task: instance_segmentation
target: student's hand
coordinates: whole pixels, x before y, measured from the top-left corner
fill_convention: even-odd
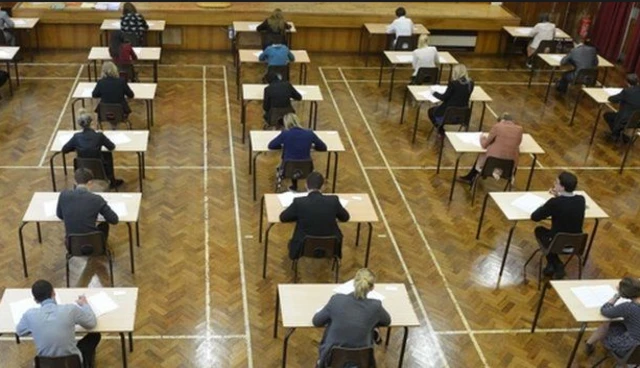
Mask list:
[[[549,193],[555,197],[559,196],[558,195],[558,192],[554,189],[556,188],[550,188],[549,191]]]
[[[88,304],[88,302],[85,295],[80,295],[77,300],[76,303],[77,304],[80,306],[82,306]]]

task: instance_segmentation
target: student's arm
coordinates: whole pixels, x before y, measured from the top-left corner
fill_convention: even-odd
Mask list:
[[[331,298],[328,303],[319,311],[313,316],[312,321],[313,325],[316,327],[322,327],[328,324],[331,320]]]
[[[297,207],[296,200],[294,199],[291,205],[284,210],[280,215],[280,221],[283,222],[293,222],[297,221],[298,218],[297,213]]]
[[[560,64],[561,65],[573,64],[573,50],[571,51],[561,59]]]
[[[439,92],[433,92],[433,96],[444,102],[448,100],[451,97],[453,93],[453,81],[449,81],[447,88],[444,94],[440,94]]]
[[[350,215],[348,211],[343,207],[338,198],[338,210],[336,216],[337,219],[341,222],[345,222],[349,221],[350,217]]]
[[[608,99],[609,102],[618,103],[620,103],[626,100],[626,89],[623,89],[621,92],[615,95],[610,96]]]
[[[292,86],[294,85],[289,84],[290,91],[290,95],[294,100],[298,101],[302,100],[302,95]]]
[[[378,317],[379,319],[378,326],[389,326],[391,322],[391,318],[389,314],[383,306],[381,304],[380,308],[380,312]]]
[[[290,62],[294,62],[295,61],[295,57],[293,53],[289,50],[287,48],[287,58],[288,58]]]
[[[258,58],[260,62],[268,61],[269,57],[270,49],[271,51],[271,46],[268,47],[260,53]]]
[[[98,81],[92,92],[92,97],[94,98],[98,98],[102,97],[102,92],[100,87],[101,83],[101,81]]]
[[[14,28],[15,26],[14,22],[8,15],[8,13],[3,11],[2,14],[2,18],[7,28]]]
[[[415,52],[419,49],[417,49],[412,52],[412,67],[416,72],[417,70],[417,66],[419,58],[418,59],[417,52]]]
[[[113,225],[118,224],[119,220],[119,217],[103,199],[104,203],[99,212],[108,223]]]
[[[97,324],[97,319],[93,311],[88,303],[81,305],[76,305],[72,310],[72,318],[75,324],[77,324],[86,329],[90,329],[94,328]]]
[[[537,222],[545,219],[551,216],[552,214],[552,208],[553,204],[550,202],[554,199],[552,198],[533,212],[531,215],[531,220],[535,221]]]
[[[101,145],[105,147],[110,151],[113,151],[116,147],[114,143],[107,137],[102,133],[98,133],[102,136],[100,137],[101,141]]]
[[[61,200],[63,196],[63,194],[61,193],[58,198],[58,200],[56,210],[56,215],[59,219],[64,220],[61,205]]]
[[[271,103],[271,99],[270,95],[267,91],[267,88],[265,88],[263,94],[263,109],[266,113],[270,109]]]
[[[281,133],[274,138],[270,141],[268,145],[268,149],[272,150],[276,150],[281,149],[284,143],[283,136],[283,134]]]
[[[66,143],[63,146],[61,150],[62,153],[65,154],[71,152],[75,150],[77,146],[76,138],[75,133],[70,140]]]
[[[440,67],[440,63],[439,54],[437,50],[438,49],[436,49],[434,57],[434,63],[436,68],[438,68]]]
[[[125,85],[125,96],[126,96],[131,99],[134,98],[134,93],[131,89],[126,81],[124,81]]]
[[[597,52],[594,51],[592,58],[592,65],[597,66],[598,66],[599,63],[598,58]]]
[[[631,302],[627,302],[619,304],[620,305],[614,306],[615,302],[618,298],[613,299],[605,303],[601,308],[601,314],[608,318],[620,318],[620,317],[624,318],[632,314],[633,311],[632,308],[637,308],[633,306]]]
[[[495,139],[497,135],[497,131],[496,124],[492,128],[489,133],[487,137],[483,134],[481,134],[480,139],[481,147],[485,149],[491,144],[492,144]]]
[[[19,322],[16,327],[16,334],[19,336],[24,336],[30,333],[31,332],[29,327],[28,316],[28,311],[22,315],[22,316]]]
[[[327,146],[314,132],[312,142],[316,151],[323,152],[327,151]]]
[[[529,37],[535,37],[535,35],[539,33],[539,24],[537,24],[530,30]]]
[[[396,20],[394,20],[391,24],[387,25],[386,33],[391,34],[396,33]]]
[[[128,49],[130,50],[130,54],[131,54],[133,60],[138,60],[138,57],[132,46],[133,45],[128,45]]]
[[[264,21],[257,26],[256,30],[259,32],[263,31],[267,31],[269,29],[267,20],[265,19]]]
[[[149,29],[149,26],[146,20],[142,14],[138,13],[137,14],[138,18],[141,23],[142,23],[142,27],[143,27],[145,31]]]

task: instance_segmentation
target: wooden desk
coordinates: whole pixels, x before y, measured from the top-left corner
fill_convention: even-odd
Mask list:
[[[277,288],[274,325],[274,338],[277,338],[278,316],[279,309],[282,316],[282,326],[287,329],[283,347],[283,367],[286,366],[286,357],[288,341],[296,328],[315,328],[312,322],[313,317],[318,310],[326,305],[335,291],[337,284],[278,284]],[[383,295],[382,305],[391,317],[391,323],[387,331],[386,345],[388,346],[391,327],[403,327],[404,332],[398,367],[402,367],[409,327],[419,327],[420,323],[416,315],[404,284],[388,284],[380,283],[375,286],[375,291]]]
[[[486,193],[477,230],[476,239],[479,239],[487,202],[490,196],[494,200],[503,214],[512,224],[508,237],[500,269],[499,275],[502,275],[509,249],[513,233],[518,222],[521,221],[531,221],[531,214],[513,205],[512,202],[527,193],[541,197],[547,200],[553,196],[548,191],[534,191],[530,192],[492,192]],[[584,256],[583,265],[586,264],[597,229],[599,224],[599,220],[609,218],[608,214],[601,209],[596,202],[592,200],[586,192],[582,191],[576,191],[573,193],[584,196],[586,201],[585,219],[595,219],[595,225],[592,231],[587,248]]]
[[[5,62],[6,66],[6,70],[8,74],[8,79],[10,91],[11,96],[13,96],[13,85],[12,83],[10,65],[13,60],[14,65],[16,81],[18,86],[20,85],[19,73],[18,68],[18,62],[15,57],[21,47],[4,46],[0,46],[0,62]]]
[[[145,154],[148,146],[149,130],[140,130],[136,131],[130,130],[122,130],[120,131],[103,131],[106,137],[110,139],[116,146],[113,152],[135,152],[138,157],[138,165],[139,185],[141,194],[143,190],[143,182],[142,180],[145,176]],[[50,166],[53,191],[57,191],[56,186],[54,164],[54,160],[57,155],[62,153],[64,171],[65,177],[67,174],[67,167],[65,154],[61,152],[64,145],[70,140],[73,135],[80,131],[69,131],[61,130],[56,133],[50,150],[53,154],[50,159]],[[102,151],[108,151],[103,146]]]
[[[513,50],[516,43],[519,39],[529,39],[533,38],[529,35],[533,27],[509,26],[502,27],[504,32],[501,32],[500,35],[499,45],[502,46],[502,39],[505,32],[512,38],[511,49]],[[561,29],[557,28],[555,30],[555,36],[554,40],[572,40],[572,37]],[[507,50],[505,51],[508,56],[508,62],[507,69],[510,69],[511,64],[512,60],[512,53]]]
[[[121,28],[120,19],[104,19],[101,25],[100,30],[100,46],[109,46],[109,31],[120,30]],[[149,28],[146,32],[152,32],[157,33],[158,37],[158,44],[162,47],[163,41],[163,33],[165,29],[166,24],[166,20],[146,20]],[[104,36],[104,42],[103,39],[103,34]]]
[[[294,85],[294,87],[302,96],[302,101],[310,101],[310,106],[308,127],[315,130],[317,126],[318,101],[323,101],[323,97],[319,86],[315,85]],[[241,113],[242,135],[242,142],[244,145],[246,126],[246,109],[248,104],[253,101],[264,101],[264,89],[269,85],[265,84],[242,84],[242,106]]]
[[[622,88],[595,88],[583,87],[576,101],[572,114],[569,125],[572,126],[579,103],[583,95],[585,94],[591,98],[595,102],[599,105],[598,111],[593,128],[589,144],[591,145],[593,142],[595,134],[598,124],[601,113],[604,106],[609,103],[608,98],[613,95],[620,93],[622,90]]]
[[[161,47],[134,47],[133,49],[137,56],[139,61],[149,61],[153,63],[153,79],[154,83],[158,83],[158,66],[161,56]],[[92,47],[89,54],[88,59],[87,71],[88,75],[88,80],[91,81],[91,65],[92,63],[96,82],[99,79],[97,65],[97,61],[112,61],[112,58],[107,47]]]
[[[557,68],[561,66],[560,62],[566,54],[537,54],[537,58],[538,57],[543,60],[546,64],[552,68],[549,80],[546,91],[544,101],[546,104],[553,79],[554,74]],[[605,73],[601,84],[604,85],[606,80],[608,69],[614,67],[614,65],[598,54],[598,68],[605,68]],[[533,77],[535,70],[536,69],[532,68],[530,74],[528,85],[529,89],[530,88]]]
[[[23,233],[24,226],[31,222],[36,222],[39,243],[42,243],[42,239],[40,226],[40,222],[63,222],[56,215],[57,202],[60,193],[54,192],[35,192],[23,217],[19,230],[19,240],[25,278],[28,277],[27,266],[24,246]],[[140,247],[139,232],[139,218],[141,199],[141,193],[130,193],[119,192],[115,193],[94,193],[102,196],[111,206],[115,203],[124,205],[126,209],[126,214],[118,213],[119,221],[127,224],[129,237],[129,244],[131,268],[131,272],[134,273],[134,262],[133,243],[131,223],[135,223],[136,235],[136,245]],[[97,220],[101,222],[105,220],[99,215]]]
[[[134,93],[134,100],[142,100],[145,102],[147,122],[147,129],[150,130],[154,123],[153,103],[158,85],[154,83],[127,83]],[[74,91],[72,97],[74,99],[72,102],[72,116],[73,130],[76,130],[76,124],[75,107],[77,102],[81,101],[83,107],[85,107],[85,99],[92,99],[92,93],[97,83],[95,82],[79,82]]]
[[[21,31],[18,34],[18,44],[22,46],[23,40],[21,36],[23,31],[26,35],[26,39],[28,43],[28,47],[25,47],[29,50],[31,61],[33,61],[34,55],[33,48],[31,43],[30,34],[32,30],[35,30],[35,38],[36,50],[39,51],[39,39],[38,30],[36,26],[39,21],[39,18],[10,18],[14,23],[13,29]]]
[[[621,279],[602,279],[600,280],[552,280],[545,282],[544,287],[540,296],[536,310],[536,313],[532,324],[531,333],[535,332],[535,328],[540,314],[542,305],[546,292],[550,285],[554,288],[565,305],[569,310],[576,321],[581,323],[581,327],[567,364],[567,368],[571,367],[588,322],[608,322],[612,320],[600,314],[600,306],[592,308],[588,308],[577,298],[572,289],[576,287],[605,286],[611,286],[615,291]]]
[[[389,95],[388,100],[391,101],[392,97],[393,88],[395,72],[397,65],[412,65],[412,60],[413,56],[411,51],[384,51],[379,74],[379,87],[381,86],[383,69],[386,60],[391,66],[391,73]],[[443,65],[450,65],[449,81],[451,78],[452,70],[452,66],[460,63],[448,52],[438,52],[438,55],[440,63],[440,69],[438,79],[438,83],[442,72]]]
[[[451,188],[449,198],[451,202],[455,186],[460,159],[464,153],[483,153],[487,151],[480,146],[480,136],[482,132],[475,133],[461,132],[445,132],[446,137],[452,146],[457,155],[454,172],[453,172]],[[545,152],[533,138],[530,134],[523,134],[523,138],[519,148],[521,154],[531,154],[533,158],[528,179],[525,190],[529,190],[538,154],[544,154]],[[466,139],[474,139],[470,137],[477,139],[478,145],[470,143]],[[442,144],[440,151],[438,161],[438,168],[439,170],[442,154]]]
[[[267,152],[276,150],[269,150],[268,145],[270,141],[281,133],[278,131],[250,131],[249,168],[250,174],[253,174],[253,200],[256,200],[257,157],[261,154]],[[315,131],[315,133],[327,146],[327,162],[325,178],[329,178],[329,172],[331,160],[331,154],[333,153],[335,157],[332,184],[332,192],[335,192],[337,179],[338,159],[338,153],[346,151],[337,131]],[[279,149],[278,152],[283,153]],[[253,162],[253,170],[252,171],[252,164]]]
[[[412,141],[413,144],[415,141],[420,112],[423,103],[425,102],[434,103],[426,96],[432,92],[432,90],[430,85],[409,85],[408,87],[409,93],[417,103]],[[492,98],[484,91],[482,87],[475,85],[470,98],[471,110],[473,107],[474,102],[482,102],[482,111],[479,126],[479,130],[482,131],[483,122],[487,103],[492,101]],[[406,102],[406,97],[403,102],[403,106],[400,119],[400,124],[402,124],[404,120],[404,114]],[[441,85],[445,90],[447,86]],[[439,163],[438,165],[438,173],[439,171]]]
[[[361,223],[366,223],[369,229],[368,234],[364,267],[368,266],[369,255],[372,236],[372,223],[379,221],[369,195],[365,193],[360,193],[344,194],[340,193],[336,194],[340,199],[349,200],[346,208],[350,215],[350,220],[346,223],[357,223],[356,248],[359,244]],[[264,194],[261,200],[261,205],[259,225],[259,242],[262,242],[263,219],[266,215],[268,226],[265,232],[265,240],[263,260],[263,278],[266,278],[266,268],[270,230],[275,224],[280,223],[280,215],[285,208],[278,198],[278,194]]]
[[[256,49],[242,49],[238,51],[239,59],[237,64],[236,75],[237,97],[240,98],[240,85],[242,81],[241,68],[242,63],[261,63],[266,65],[266,63],[259,60],[259,56],[262,52],[262,50]],[[291,50],[291,52],[296,60],[289,63],[289,67],[294,63],[300,64],[299,84],[307,84],[307,64],[311,63],[307,51],[303,50]]]
[[[358,46],[360,55],[362,52],[362,42],[364,38],[365,34],[367,34],[367,44],[365,56],[365,66],[368,66],[368,61],[370,52],[371,40],[373,36],[386,35],[388,38],[396,36],[392,33],[387,33],[387,27],[391,23],[364,23],[361,28],[359,41]],[[417,37],[422,34],[431,34],[422,24],[414,24],[412,34]]]
[[[138,295],[138,287],[131,288],[55,288],[56,298],[61,304],[74,304],[80,294],[89,297],[104,292],[118,305],[118,309],[97,317],[97,326],[90,330],[86,330],[76,325],[76,332],[118,333],[120,336],[123,367],[127,367],[127,357],[125,345],[125,333],[129,334],[129,350],[133,352],[133,333],[135,325]],[[6,288],[0,302],[0,334],[15,334],[18,321],[14,321],[12,317],[11,304],[25,300],[33,300],[31,289],[18,289]],[[21,343],[19,338],[16,334],[16,342]]]

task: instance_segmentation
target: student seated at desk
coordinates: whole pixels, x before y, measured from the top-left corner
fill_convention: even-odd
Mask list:
[[[264,112],[265,128],[270,127],[271,118],[270,114],[272,109],[275,108],[290,109],[290,112],[296,113],[291,104],[291,99],[298,101],[302,100],[302,96],[288,81],[284,81],[282,74],[273,72],[268,73],[266,78],[269,85],[264,89],[263,100],[263,108]]]
[[[133,81],[137,80],[134,69],[133,62],[138,59],[130,41],[130,37],[126,36],[124,32],[116,30],[111,33],[111,36],[109,48],[109,52],[113,62],[116,64],[120,73],[126,74],[127,81]]]
[[[553,40],[555,37],[555,32],[556,28],[554,23],[550,22],[549,14],[543,12],[540,16],[539,24],[538,22],[530,31],[529,35],[532,39],[527,48],[527,59],[526,66],[531,69],[534,54],[538,47],[541,41],[548,40]]]
[[[486,149],[485,153],[479,154],[475,164],[467,175],[458,178],[458,181],[471,185],[478,174],[480,174],[485,163],[488,157],[493,157],[510,160],[514,160],[514,171],[517,167],[519,152],[519,147],[522,141],[523,133],[523,128],[514,122],[512,116],[508,113],[504,113],[498,118],[498,122],[493,126],[488,135],[480,134],[480,144],[482,148]],[[494,176],[500,177],[501,173],[494,173]]]
[[[337,195],[323,195],[321,191],[324,181],[323,175],[317,172],[311,172],[306,180],[308,195],[304,197],[296,197],[290,206],[285,209],[280,215],[280,221],[284,223],[289,222],[296,222],[295,228],[292,238],[289,243],[289,257],[293,260],[298,259],[303,249],[303,244],[305,236],[335,236],[338,240],[338,256],[341,257],[342,234],[338,225],[336,219],[342,222],[348,221],[350,217],[349,212],[342,206]]]
[[[125,79],[120,78],[118,70],[115,64],[110,61],[106,61],[102,67],[102,78],[97,83],[92,93],[92,98],[101,98],[100,103],[115,104],[122,104],[125,116],[130,114],[131,110],[125,97],[134,98],[134,94]],[[99,104],[94,111],[99,114]]]
[[[601,314],[606,317],[611,319],[622,318],[622,321],[603,322],[600,326],[586,342],[586,351],[589,356],[595,351],[595,343],[602,341],[605,347],[620,357],[624,357],[632,349],[640,344],[640,279],[629,277],[625,277],[620,282],[617,288],[618,292],[608,301],[601,308]],[[615,305],[619,298],[631,299],[629,302],[625,302]]]
[[[16,39],[13,33],[10,29],[15,27],[14,21],[11,19],[6,11],[0,11],[0,31],[1,29],[5,40],[6,46],[16,46]]]
[[[398,7],[395,12],[396,18],[392,23],[387,26],[386,33],[389,34],[396,34],[392,45],[394,47],[399,36],[411,36],[413,33],[413,23],[411,19],[406,17],[406,11],[404,7]]]
[[[638,79],[637,75],[632,73],[627,75],[626,80],[628,86],[619,93],[608,98],[609,102],[616,103],[620,103],[620,108],[618,112],[607,112],[603,114],[603,118],[607,123],[611,130],[611,138],[615,141],[619,140],[622,135],[623,142],[627,143],[630,139],[627,135],[622,134],[625,126],[627,124],[633,113],[640,110],[640,86],[638,86]]]
[[[560,93],[564,93],[567,91],[569,83],[574,80],[580,70],[596,68],[598,65],[597,49],[591,44],[590,38],[585,38],[582,43],[581,43],[570,51],[567,55],[562,58],[560,65],[572,65],[574,69],[563,73],[561,77],[556,83],[556,91]]]
[[[51,283],[45,280],[38,280],[32,286],[32,294],[35,301],[40,307],[27,310],[23,315],[16,328],[17,335],[24,336],[31,334],[35,343],[38,356],[49,357],[61,357],[75,354],[80,358],[84,368],[91,368],[95,366],[95,351],[101,339],[101,334],[89,332],[76,343],[75,338],[75,326],[79,325],[88,331],[97,326],[97,319],[85,296],[81,294],[75,303],[58,305],[55,298],[56,294]]]
[[[261,24],[257,26],[256,30],[262,33],[262,48],[265,49],[270,44],[276,43],[285,44],[286,42],[286,31],[290,29],[291,25],[287,23],[280,8],[276,8],[269,17],[264,20]]]
[[[82,129],[82,131],[74,134],[70,140],[62,146],[62,153],[65,154],[74,151],[76,151],[78,157],[83,158],[93,158],[102,160],[106,175],[109,179],[111,188],[115,188],[120,186],[125,182],[121,179],[116,179],[114,174],[113,157],[112,151],[116,148],[115,144],[101,132],[96,132],[92,127],[92,116],[83,109],[80,109],[77,123]],[[109,152],[102,152],[102,147],[108,148]]]
[[[326,326],[319,348],[319,359],[316,367],[325,367],[330,358],[331,348],[335,346],[351,348],[360,348],[373,346],[374,342],[379,343],[377,327],[382,326],[389,326],[392,318],[382,305],[380,300],[367,298],[367,294],[374,289],[375,281],[375,274],[368,269],[364,268],[357,271],[353,281],[355,291],[347,295],[343,294],[334,294],[323,308],[315,314],[312,320],[313,325],[317,327]]]
[[[267,46],[264,50],[259,56],[259,61],[265,62],[266,60],[268,66],[285,66],[292,62],[296,60],[294,56],[286,45],[282,43],[274,43]]]
[[[327,145],[311,130],[305,129],[301,127],[297,116],[293,112],[285,115],[283,119],[285,127],[286,128],[268,144],[268,149],[273,150],[282,149],[282,162],[277,170],[278,180],[280,180],[283,174],[285,161],[304,160],[311,160],[311,150],[313,147],[316,151],[323,152],[327,151]],[[292,179],[292,185],[288,188],[293,191],[298,191],[297,179]]]
[[[447,107],[453,106],[456,107],[468,107],[470,98],[474,87],[474,82],[469,78],[466,67],[462,64],[456,64],[452,70],[452,78],[448,83],[447,89],[443,95],[438,92],[433,92],[433,96],[439,99],[442,103],[436,106],[432,107],[428,110],[428,115],[433,125],[438,126],[438,134],[441,139],[444,137],[444,128],[442,124]]]
[[[568,233],[582,233],[585,214],[586,204],[584,197],[573,193],[577,186],[578,181],[576,176],[569,172],[564,171],[556,178],[554,186],[548,191],[554,196],[531,214],[531,220],[538,222],[551,217],[551,229],[541,226],[536,227],[534,232],[536,237],[540,243],[547,247],[550,246],[553,239],[556,234],[561,232]],[[546,276],[552,276],[556,279],[562,279],[565,275],[564,265],[557,254],[550,254],[546,256],[547,258],[547,265],[543,271]]]
[[[426,33],[419,36],[417,48],[412,52],[412,64],[414,71],[412,75],[412,83],[414,83],[414,80],[420,68],[438,68],[440,64],[437,48],[429,45],[428,43],[429,37]]]
[[[76,185],[74,189],[64,191],[60,193],[57,205],[56,213],[58,218],[64,221],[66,235],[75,234],[85,234],[100,230],[104,235],[105,243],[108,239],[109,229],[109,224],[118,224],[119,220],[118,215],[113,211],[104,198],[91,192],[93,176],[90,170],[83,168],[79,168],[74,174]],[[98,215],[102,215],[105,221],[96,225]]]
[[[120,23],[122,32],[132,36],[131,39],[133,46],[144,46],[145,34],[149,27],[144,17],[140,14],[132,3],[126,2],[123,6],[123,14]]]

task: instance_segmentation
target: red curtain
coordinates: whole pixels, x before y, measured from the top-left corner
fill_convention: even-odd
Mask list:
[[[605,58],[613,62],[617,61],[620,51],[625,31],[626,31],[627,21],[634,4],[633,2],[602,2],[595,19],[595,23],[591,35],[591,40],[598,50],[599,54]]]
[[[627,36],[631,39],[628,50],[626,52],[624,62],[624,66],[627,72],[631,73],[634,72],[638,75],[640,75],[640,23],[636,23],[635,29],[633,33]],[[640,22],[639,18],[636,22]]]

